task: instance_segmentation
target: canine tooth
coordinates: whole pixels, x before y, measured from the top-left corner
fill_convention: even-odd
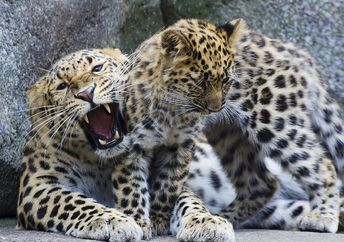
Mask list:
[[[107,104],[103,104],[103,105],[109,114],[111,114],[111,110],[109,105]]]
[[[86,114],[84,118],[86,122],[88,124],[89,124],[89,120],[87,115]]]
[[[102,145],[108,144],[107,143],[107,142],[101,139],[98,139],[99,143]]]
[[[120,136],[118,131],[116,131],[114,137],[116,139],[120,139]]]

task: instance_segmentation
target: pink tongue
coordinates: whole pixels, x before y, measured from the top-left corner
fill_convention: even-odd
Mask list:
[[[113,121],[113,116],[109,114],[105,111],[103,107],[98,107],[87,114],[89,120],[89,124],[93,132],[100,136],[104,138],[111,139],[112,139],[113,133],[112,135]]]

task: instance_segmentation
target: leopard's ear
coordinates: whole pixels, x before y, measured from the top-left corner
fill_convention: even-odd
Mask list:
[[[181,31],[174,29],[167,29],[162,33],[161,40],[161,44],[162,54],[168,58],[173,61],[177,60],[180,61],[184,60],[192,56],[193,47],[192,46],[188,39]]]
[[[28,86],[25,90],[28,98],[28,104],[30,109],[35,110],[34,108],[36,108],[48,105],[46,98],[47,93],[47,89],[49,74],[47,74],[42,77],[39,80],[29,87]]]
[[[224,30],[227,34],[228,38],[230,44],[234,44],[236,42],[241,38],[244,33],[246,29],[246,23],[243,19],[239,18],[241,19],[237,19],[230,21],[223,25],[219,26],[217,26]]]
[[[100,50],[102,51],[101,52],[113,58],[118,61],[126,61],[127,59],[126,55],[122,53],[120,49],[116,48],[104,48]]]

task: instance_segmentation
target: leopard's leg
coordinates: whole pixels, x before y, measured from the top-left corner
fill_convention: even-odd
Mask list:
[[[114,209],[108,208],[100,204],[93,199],[87,197],[81,193],[73,191],[72,188],[68,187],[64,184],[58,184],[55,177],[51,175],[39,175],[31,179],[37,179],[38,183],[29,182],[30,185],[24,187],[21,193],[17,210],[18,220],[17,229],[32,229],[55,232],[60,232],[80,238],[113,241],[119,242],[128,240],[135,241],[140,241],[143,234],[141,229],[133,219]]]
[[[148,162],[141,152],[140,148],[138,146],[127,158],[123,158],[120,162],[116,163],[112,173],[112,180],[114,188],[114,193],[116,204],[116,209],[133,218],[142,229],[144,239],[150,239],[152,236],[150,218],[149,219],[150,206],[148,186],[147,178],[148,172]]]
[[[186,241],[199,241],[230,242],[234,242],[234,231],[232,226],[226,219],[211,214],[205,206],[200,198],[192,192],[190,188],[184,187],[176,202],[172,215],[171,222],[171,231],[179,240]]]
[[[259,228],[264,229],[274,229],[293,230],[297,230],[300,222],[303,217],[310,213],[310,205],[308,201],[302,200],[277,199],[269,203],[261,210],[257,214],[240,224],[239,228],[251,229],[255,229]]]
[[[194,151],[194,141],[191,139],[186,139],[183,143],[174,145],[175,149],[171,152],[169,157],[162,157],[161,163],[156,167],[152,167],[152,178],[150,182],[151,188],[151,216],[153,233],[160,235],[168,234],[170,226],[170,217],[176,201],[183,188],[184,184],[188,177],[189,173],[189,165],[192,159]]]

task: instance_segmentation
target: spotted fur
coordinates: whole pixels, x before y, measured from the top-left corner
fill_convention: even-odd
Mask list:
[[[336,179],[336,172],[325,150],[322,145],[323,137],[314,131],[314,122],[311,115],[314,110],[321,109],[327,104],[322,101],[327,100],[331,103],[332,107],[336,106],[336,116],[339,107],[331,101],[324,82],[321,77],[313,60],[307,53],[291,45],[255,33],[249,30],[244,30],[235,60],[237,71],[237,75],[227,97],[226,112],[230,114],[232,123],[236,124],[238,128],[236,132],[249,142],[256,150],[252,157],[261,161],[268,157],[279,163],[285,171],[291,174],[302,183],[308,193],[311,209],[309,213],[302,218],[299,224],[299,229],[331,232],[335,232],[338,227],[339,206],[338,191],[335,185]],[[210,139],[223,160],[224,164],[230,162],[224,156],[224,151],[222,142],[213,143],[214,138],[221,133],[211,132]],[[232,219],[231,211],[224,209],[222,215]],[[219,130],[226,131],[231,124],[222,124]],[[235,181],[241,177],[234,177]],[[339,122],[338,118],[332,120]],[[246,186],[248,190],[251,186]]]
[[[233,60],[234,73],[230,82],[231,86],[226,97],[226,104],[222,112],[217,114],[211,119],[205,131],[210,143],[214,148],[222,164],[237,192],[236,198],[226,207],[221,209],[219,214],[226,218],[236,226],[259,211],[273,196],[277,188],[276,179],[265,166],[264,159],[270,158],[282,166],[283,170],[291,175],[305,187],[310,206],[309,211],[302,214],[297,224],[297,229],[327,232],[337,232],[339,220],[339,191],[335,184],[337,177],[336,168],[339,174],[343,173],[342,145],[344,141],[342,129],[343,125],[339,113],[339,107],[329,96],[326,85],[318,71],[317,67],[312,58],[305,52],[289,44],[261,35],[247,29],[242,19],[225,24],[222,28],[231,33],[236,27],[240,26],[239,30],[240,41],[232,43],[228,42],[218,42],[217,45],[204,48],[197,57],[208,60],[205,64],[211,67],[213,74],[217,69],[215,62],[211,57],[215,51],[233,50]],[[199,43],[203,35],[212,34],[213,29],[204,24],[202,29],[197,29],[198,21],[180,21],[188,25],[184,32],[190,42]],[[220,180],[211,175],[215,185]],[[187,34],[196,28],[196,34]]]
[[[184,196],[178,202],[184,206],[187,204],[196,211],[201,209],[203,205],[205,210],[217,215],[223,209],[230,205],[240,193],[240,189],[236,189],[231,178],[233,174],[226,171],[222,165],[220,160],[213,148],[205,139],[199,139],[196,143],[197,151],[193,160],[190,166],[190,175],[187,184],[198,196],[205,205],[200,202],[196,204],[194,200]],[[307,193],[297,179],[284,171],[281,166],[271,159],[266,159],[265,163],[271,173],[275,175],[280,184],[278,189],[270,201],[265,204],[260,210],[247,219],[244,220],[236,227],[248,229],[272,229],[295,230],[299,229],[299,224],[302,218],[308,214],[311,209]],[[184,230],[180,228],[182,218],[176,213],[184,210],[176,205],[171,222],[171,232],[176,235]],[[341,216],[344,214],[344,188],[341,181],[337,179],[336,185],[340,191]],[[344,220],[341,218],[339,231],[343,231],[344,225]],[[190,212],[190,208],[186,211]]]
[[[89,49],[73,53],[59,60],[41,79],[28,89],[29,106],[31,111],[32,128],[25,146],[20,183],[19,196],[17,211],[18,217],[17,228],[57,232],[81,238],[114,241],[141,240],[143,233],[141,229],[132,218],[115,209],[114,210],[115,201],[112,195],[113,188],[111,178],[112,163],[103,161],[96,155],[79,124],[80,121],[92,107],[91,103],[78,98],[79,94],[89,87],[99,83],[104,79],[108,79],[120,86],[122,81],[120,64],[127,59],[118,49]],[[94,90],[93,104],[98,105],[113,100],[107,95],[100,95],[109,87],[105,85],[98,85]]]
[[[119,209],[126,214],[133,216],[145,231],[146,237],[150,237],[150,222],[155,234],[166,234],[169,230],[171,213],[179,195],[183,194],[184,184],[188,176],[189,164],[194,156],[195,150],[194,140],[201,131],[201,121],[206,114],[219,111],[224,106],[226,93],[231,83],[231,72],[234,54],[234,50],[221,48],[237,41],[239,26],[233,27],[230,34],[226,28],[221,28],[206,22],[194,20],[183,20],[155,35],[143,43],[133,55],[130,61],[132,67],[128,75],[128,94],[125,99],[124,106],[129,133],[120,144],[110,149],[96,152],[105,157],[116,157],[120,155],[123,167],[131,166],[132,170],[124,172],[119,165],[113,175],[113,181],[116,186],[115,195],[119,202]],[[195,232],[200,239],[221,240],[226,237],[225,241],[233,241],[232,227],[229,223],[208,213],[206,219],[200,220],[201,224]],[[185,226],[190,227],[198,221],[194,220],[199,213],[195,212],[190,214],[186,219]],[[135,185],[137,189],[127,192],[123,192],[128,183],[120,181],[121,177]],[[216,239],[215,227],[211,226],[214,222],[223,226],[223,233],[219,233]],[[134,203],[128,201],[128,197],[134,194],[138,202]],[[159,159],[162,150],[170,151],[169,155]],[[180,239],[190,239],[188,233],[180,233]],[[206,49],[210,49],[209,56],[201,55]],[[196,43],[190,36],[200,37]],[[149,190],[150,200],[148,200],[147,188]],[[211,31],[202,33],[204,28]],[[206,233],[200,230],[206,228]],[[211,48],[217,49],[211,52]],[[208,237],[213,234],[213,238]]]

